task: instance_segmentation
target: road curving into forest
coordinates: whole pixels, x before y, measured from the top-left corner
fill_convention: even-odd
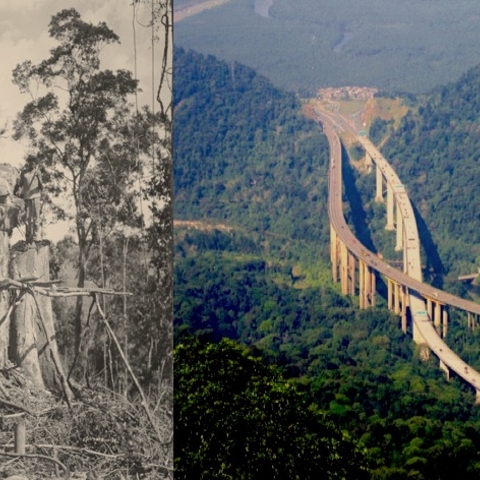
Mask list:
[[[328,208],[331,223],[338,236],[350,252],[384,276],[408,288],[411,314],[415,326],[427,345],[444,364],[471,385],[476,391],[478,401],[480,397],[480,373],[474,370],[448,347],[438,333],[425,308],[425,298],[429,298],[437,302],[480,315],[480,305],[435,288],[421,281],[421,273],[419,247],[414,251],[410,249],[413,255],[408,256],[408,244],[405,253],[405,257],[408,263],[412,264],[405,273],[391,266],[360,243],[346,223],[343,213],[342,198],[342,154],[340,138],[334,129],[352,131],[352,128],[344,118],[339,115],[332,115],[317,111],[317,116],[323,125],[330,147],[329,190]],[[399,180],[392,168],[371,143],[363,141],[364,139],[353,132],[372,157],[379,165],[388,181],[396,182],[400,185]],[[401,213],[411,217],[406,219],[406,231],[412,231],[411,221],[415,222],[412,208],[408,198],[402,197]]]

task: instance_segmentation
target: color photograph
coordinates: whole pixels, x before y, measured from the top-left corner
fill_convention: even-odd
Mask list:
[[[174,180],[174,471],[176,479],[376,479],[477,479],[480,473],[480,210],[474,193],[480,185],[480,39],[478,32],[480,5],[476,0],[296,0],[174,0],[173,176]]]

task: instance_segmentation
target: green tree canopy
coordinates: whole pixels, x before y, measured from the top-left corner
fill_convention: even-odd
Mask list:
[[[217,344],[203,343],[196,338],[177,345],[175,353],[175,432],[176,479],[197,479],[280,479],[346,478],[357,479],[366,478],[366,468],[364,460],[353,444],[327,419],[310,405],[303,394],[290,382],[282,377],[279,369],[265,365],[263,361],[232,341],[224,339]]]

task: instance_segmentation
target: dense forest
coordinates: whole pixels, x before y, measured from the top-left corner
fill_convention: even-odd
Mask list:
[[[300,480],[314,478],[345,479],[368,479],[366,458],[343,431],[334,425],[333,421],[311,406],[306,395],[298,390],[293,383],[284,378],[279,368],[265,365],[261,358],[230,341],[223,340],[217,344],[209,344],[193,339],[180,345],[176,351],[177,380],[175,386],[175,399],[178,411],[176,415],[186,421],[176,422],[175,436],[177,461],[176,478],[186,479],[195,478],[231,478],[240,479],[263,478],[287,478]]]
[[[276,86],[312,95],[321,87],[349,85],[375,86],[383,90],[421,93],[456,79],[458,74],[480,62],[477,25],[480,8],[476,0],[458,0],[454,2],[447,0],[404,0],[400,2],[393,0],[358,0],[354,2],[347,0],[275,0],[268,11],[268,17],[256,13],[262,0],[232,0],[176,23],[175,40],[177,45],[213,55],[230,62],[239,61],[271,79]]]
[[[232,248],[249,242],[218,232],[191,232],[179,236],[176,245],[175,299],[176,361],[176,417],[175,421],[177,448],[186,448],[176,460],[180,472],[212,465],[214,444],[204,444],[201,454],[192,459],[192,454],[198,451],[194,438],[206,430],[218,429],[229,438],[239,428],[234,419],[239,417],[238,408],[248,411],[252,397],[232,399],[231,374],[218,366],[214,358],[230,358],[227,352],[209,359],[203,356],[226,338],[251,347],[263,364],[280,366],[289,382],[301,393],[304,402],[343,431],[364,457],[361,464],[367,465],[372,478],[452,478],[456,473],[471,479],[478,475],[476,445],[480,419],[473,392],[456,378],[448,383],[433,357],[427,362],[420,359],[420,352],[400,330],[398,318],[382,308],[360,311],[351,299],[341,296],[335,287],[295,289],[295,280],[286,264],[267,265],[261,252],[257,253],[251,247],[245,252]],[[254,403],[256,414],[270,419],[273,412],[264,404]],[[224,416],[232,427],[228,432],[220,425]],[[242,450],[246,446],[240,440],[230,448]],[[226,455],[217,461],[238,465]],[[272,463],[275,457],[266,455],[263,459]],[[306,455],[301,458],[308,463],[314,459]],[[242,478],[261,478],[252,473]],[[188,445],[179,441],[183,438],[190,438]],[[194,333],[200,343],[190,340]],[[233,373],[235,363],[227,362]]]
[[[175,58],[175,182],[176,190],[175,295],[174,302],[176,343],[175,396],[176,472],[184,479],[193,471],[201,478],[211,478],[213,471],[218,478],[280,478],[278,471],[299,471],[297,461],[306,469],[298,478],[316,478],[327,471],[331,478],[359,478],[366,469],[368,478],[477,478],[480,465],[477,449],[480,414],[474,403],[474,392],[458,379],[446,380],[435,359],[421,360],[420,350],[399,329],[399,319],[386,310],[381,298],[378,308],[360,311],[355,299],[340,295],[338,285],[331,284],[328,260],[328,230],[326,168],[329,147],[318,127],[300,116],[301,105],[292,95],[276,90],[267,80],[246,67],[178,49]],[[449,335],[458,353],[474,363],[478,357],[477,333],[468,333],[457,318],[453,320]],[[301,441],[306,437],[322,451],[322,463]],[[391,127],[377,122],[377,139],[384,137]],[[284,421],[290,425],[292,442],[285,447]],[[363,205],[345,204],[347,213]],[[355,472],[341,470],[351,461]],[[352,202],[362,197],[361,186]]]
[[[328,148],[325,138],[318,134],[318,126],[301,115],[299,102],[293,94],[282,92],[274,88],[269,81],[245,66],[220,62],[211,56],[204,57],[195,52],[175,49],[174,97],[175,115],[174,144],[175,217],[179,219],[202,219],[206,221],[222,221],[227,219],[230,225],[253,232],[281,235],[283,240],[298,245],[300,240],[311,244],[321,238],[326,246],[328,239],[328,218],[326,201]]]

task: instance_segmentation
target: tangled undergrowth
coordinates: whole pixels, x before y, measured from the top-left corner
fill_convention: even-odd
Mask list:
[[[128,399],[99,386],[93,389],[81,389],[70,411],[65,403],[46,392],[41,392],[32,387],[19,369],[12,365],[0,370],[0,479],[15,475],[24,475],[28,480],[61,479],[65,478],[92,480],[141,479],[152,480],[173,478],[173,448],[172,387],[170,382],[164,381],[154,398],[150,397],[148,406],[152,412],[153,424],[146,413],[140,397]],[[16,425],[24,420],[26,429],[25,456],[17,456],[14,441]]]

